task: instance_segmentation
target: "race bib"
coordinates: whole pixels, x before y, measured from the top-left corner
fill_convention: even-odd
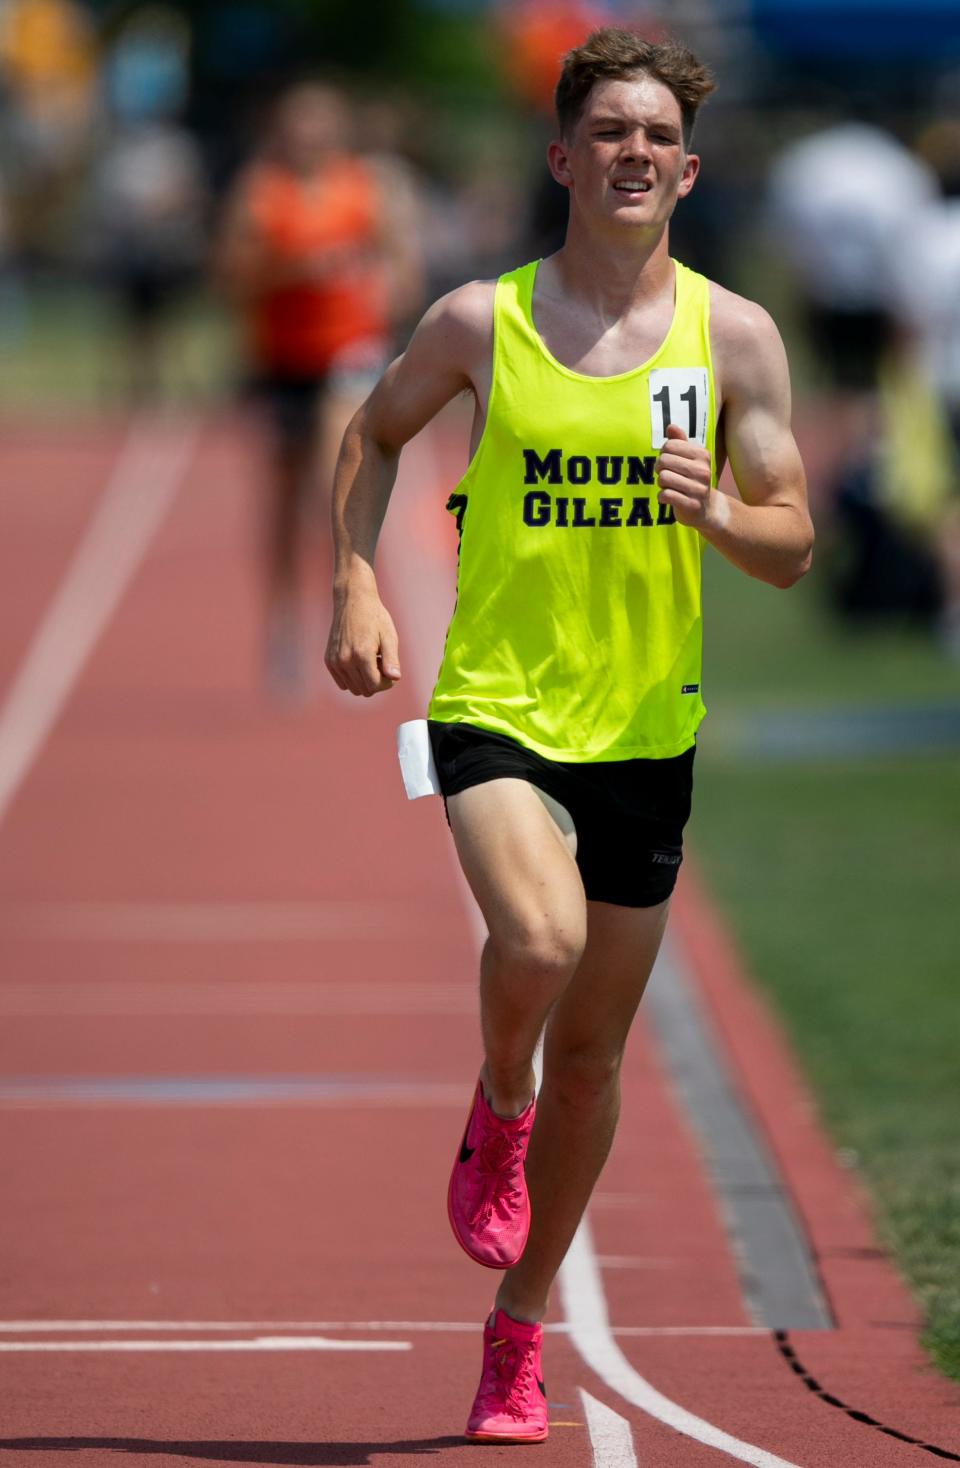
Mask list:
[[[649,376],[650,407],[653,449],[660,449],[666,440],[666,427],[672,423],[684,430],[690,439],[706,447],[706,439],[709,403],[709,379],[707,369],[699,367],[653,369]]]

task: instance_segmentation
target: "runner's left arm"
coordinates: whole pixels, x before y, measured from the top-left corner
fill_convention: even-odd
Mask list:
[[[710,454],[673,424],[658,461],[659,501],[672,505],[678,520],[694,527],[731,562],[746,573],[780,588],[791,586],[810,568],[814,534],[807,503],[805,473],[790,425],[791,398],[788,366],[782,342],[772,319],[756,305],[724,291],[714,305],[714,352],[723,392],[722,435],[740,500],[711,487]]]

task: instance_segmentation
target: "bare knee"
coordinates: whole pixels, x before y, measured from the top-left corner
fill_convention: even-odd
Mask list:
[[[501,933],[491,932],[490,943],[499,963],[512,975],[519,975],[543,987],[555,987],[569,981],[580,961],[585,943],[585,933],[578,923],[554,921],[547,917],[526,920]]]
[[[600,1041],[581,1041],[549,1046],[545,1059],[544,1085],[549,1087],[558,1101],[573,1111],[592,1111],[607,1105],[619,1096],[619,1079],[623,1049]]]

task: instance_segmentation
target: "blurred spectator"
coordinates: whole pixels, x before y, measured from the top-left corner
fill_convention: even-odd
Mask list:
[[[927,495],[918,501],[916,489],[908,496],[915,520],[933,545],[937,558],[942,605],[939,609],[941,640],[952,657],[960,659],[960,197],[949,197],[933,202],[916,216],[910,255],[902,257],[899,277],[901,314],[917,359],[917,374],[927,406],[926,429],[915,411],[909,425],[910,442],[903,442],[903,465],[912,457],[907,483],[914,485],[926,483]],[[954,148],[939,159],[943,187],[960,191],[960,124],[955,124],[952,136]]]
[[[91,249],[103,281],[119,303],[126,339],[124,382],[127,395],[135,401],[156,396],[162,384],[161,335],[169,309],[198,278],[205,250],[206,186],[198,144],[175,118],[186,100],[189,33],[181,16],[159,5],[136,11],[119,33],[104,67],[111,125],[91,177]]]
[[[16,266],[9,229],[7,196],[2,177],[0,177],[0,345],[6,346],[22,334],[25,312],[22,286]]]
[[[934,628],[942,619],[948,598],[940,541],[952,482],[950,442],[940,404],[903,342],[888,354],[880,371],[872,435],[842,459],[832,491],[836,535],[834,592],[839,611],[856,619],[908,618]]]
[[[559,78],[562,59],[566,52],[581,43],[587,34],[612,20],[609,5],[595,0],[501,0],[496,9],[496,22],[502,41],[498,54],[499,62],[517,94],[538,111],[552,113],[554,90]]]
[[[805,305],[816,373],[831,391],[822,413],[824,430],[831,433],[835,478],[829,491],[838,553],[834,592],[839,610],[855,617],[908,616],[932,625],[941,615],[948,595],[939,540],[940,511],[950,487],[949,448],[940,404],[902,332],[904,275],[918,278],[925,270],[917,226],[938,203],[937,179],[930,168],[884,131],[851,121],[834,126],[789,146],[773,164],[768,207],[781,255],[793,268]]]
[[[156,120],[125,125],[104,145],[93,178],[94,248],[105,285],[118,301],[126,336],[124,384],[127,395],[135,402],[157,396],[162,387],[162,331],[168,312],[198,278],[204,251],[206,191],[199,151],[192,136],[173,122]]]
[[[114,40],[104,69],[111,115],[126,122],[179,116],[187,99],[190,34],[185,18],[167,6],[149,5],[135,10],[125,22]]]
[[[402,107],[391,98],[367,98],[357,109],[363,157],[376,176],[385,213],[384,227],[391,319],[396,330],[415,324],[425,297],[425,247],[424,234],[426,207],[424,184],[417,170],[405,153],[403,143],[405,119]]]
[[[849,122],[826,129],[787,147],[773,163],[769,185],[770,220],[782,257],[793,270],[803,296],[817,366],[839,389],[868,390],[875,388],[881,355],[890,341],[896,295],[895,264],[899,251],[910,248],[913,216],[937,196],[936,180],[931,171],[891,136],[863,123]]]
[[[78,169],[84,164],[96,114],[96,49],[92,25],[84,9],[70,0],[8,0],[0,12],[0,71],[3,77],[11,233],[19,252],[27,259],[43,259],[57,253],[65,203]]]
[[[955,143],[956,157],[942,160],[949,169],[944,179],[945,186],[957,189],[955,195],[936,199],[917,212],[912,224],[910,251],[900,256],[897,274],[898,299],[902,320],[917,337],[923,367],[931,386],[941,399],[951,426],[954,442],[960,452],[960,124],[956,124]]]
[[[302,83],[286,93],[277,106],[264,150],[238,180],[228,201],[218,252],[219,276],[242,307],[252,383],[265,409],[272,447],[265,562],[267,603],[265,667],[268,686],[283,697],[301,696],[308,685],[300,603],[306,544],[306,516],[327,502],[337,450],[347,421],[382,372],[390,341],[395,304],[405,316],[413,307],[409,235],[397,239],[385,170],[348,149],[356,130],[344,98],[332,87]],[[397,299],[391,298],[394,281],[403,282]]]

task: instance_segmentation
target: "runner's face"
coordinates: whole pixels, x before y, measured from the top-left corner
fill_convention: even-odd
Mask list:
[[[569,140],[551,145],[550,161],[556,178],[571,189],[573,207],[590,216],[606,218],[629,228],[661,228],[669,220],[678,199],[690,192],[699,167],[699,158],[686,154],[682,133],[682,116],[679,102],[665,85],[640,73],[634,78],[605,81],[595,84]]]

